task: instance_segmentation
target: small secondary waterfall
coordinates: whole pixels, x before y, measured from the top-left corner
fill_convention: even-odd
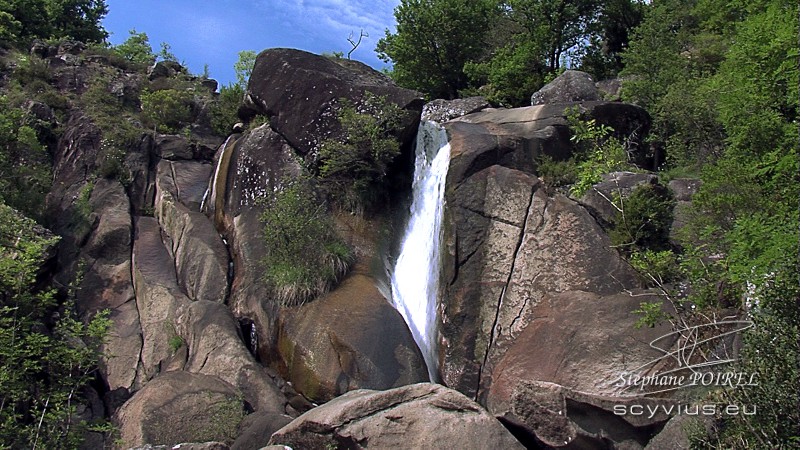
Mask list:
[[[222,145],[222,151],[216,165],[213,176],[210,181],[210,184],[203,196],[200,208],[201,211],[205,212],[207,203],[210,197],[210,202],[216,206],[216,202],[218,194],[217,189],[218,180],[220,176],[220,171],[227,159],[229,154],[232,150],[233,146],[228,144],[230,144],[236,140],[235,135],[231,134]]]
[[[414,176],[412,187],[412,202],[409,221],[405,230],[398,258],[391,277],[393,302],[407,323],[424,358],[432,381],[437,381],[438,363],[436,343],[436,307],[439,282],[441,237],[445,183],[450,157],[450,147],[445,130],[434,122],[423,122],[420,126],[417,137]]]

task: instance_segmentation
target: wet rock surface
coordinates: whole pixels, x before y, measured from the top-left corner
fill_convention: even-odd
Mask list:
[[[375,281],[362,273],[355,273],[346,279],[332,292],[306,305],[284,310],[279,321],[278,347],[287,376],[295,388],[307,398],[315,402],[325,402],[353,389],[386,389],[428,380],[427,368],[408,328],[399,312],[392,307],[375,286]]]

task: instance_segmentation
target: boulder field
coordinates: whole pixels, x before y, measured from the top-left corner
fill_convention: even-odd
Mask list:
[[[613,406],[633,401],[615,382],[620,374],[661,356],[645,343],[669,333],[666,327],[635,329],[633,312],[641,301],[662,301],[644,287],[631,266],[613,249],[605,229],[613,213],[604,202],[604,184],[579,199],[544,184],[537,168],[542,155],[564,161],[574,152],[566,117],[572,109],[612,127],[618,136],[630,139],[633,160],[645,170],[652,161],[643,140],[651,124],[647,112],[633,105],[603,101],[583,75],[570,72],[535,96],[535,107],[494,110],[483,98],[433,102],[424,109],[421,94],[395,86],[389,78],[358,62],[319,56],[292,49],[270,49],[259,54],[239,114],[244,124],[228,137],[214,136],[201,114],[189,135],[143,134],[127,152],[125,181],[94,177],[105,132],[79,111],[71,112],[54,156],[54,188],[47,201],[54,232],[63,236],[56,259],[56,280],[65,285],[78,278],[77,307],[86,317],[107,308],[113,324],[105,345],[96,395],[119,430],[118,448],[173,446],[201,449],[316,448],[644,448],[671,418],[663,413],[648,418],[616,415]],[[446,185],[441,286],[437,306],[440,385],[429,383],[426,365],[402,316],[392,307],[385,269],[397,248],[406,201],[394,202],[374,218],[332,213],[336,231],[355,251],[353,268],[330,292],[301,306],[284,306],[271,297],[263,279],[265,254],[262,198],[301,176],[314,163],[321,142],[343,135],[336,114],[344,98],[358,106],[367,93],[383,96],[404,111],[404,118],[392,132],[402,147],[389,178],[406,180],[393,187],[399,199],[410,190],[414,138],[421,116],[444,125],[452,148]],[[81,91],[95,62],[63,57],[52,64],[58,89]],[[147,75],[119,71],[110,86],[122,97],[135,97],[136,80]],[[625,181],[627,188],[656,181],[648,174],[613,174],[604,183]],[[151,69],[150,81],[185,76],[179,65]],[[689,202],[695,185],[677,181],[682,208]],[[648,405],[667,405],[673,400],[650,398]]]

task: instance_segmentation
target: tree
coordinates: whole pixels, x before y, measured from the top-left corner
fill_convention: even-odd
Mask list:
[[[694,165],[700,173],[703,185],[693,199],[690,217],[682,231],[685,250],[680,257],[682,271],[688,276],[691,305],[709,316],[720,307],[739,307],[755,324],[744,336],[739,370],[759,376],[758,387],[737,388],[716,392],[725,403],[757,406],[758,414],[751,417],[722,416],[715,433],[705,444],[717,448],[794,448],[797,444],[797,373],[792,368],[797,360],[798,315],[800,300],[797,272],[798,212],[797,203],[800,196],[799,167],[797,154],[800,70],[798,66],[798,3],[787,0],[728,1],[720,0],[666,0],[648,5],[643,23],[634,33],[629,50],[624,53],[625,74],[633,77],[622,86],[625,97],[649,108],[655,119],[656,138],[665,144],[673,163]]]
[[[157,56],[163,61],[179,62],[177,56],[172,52],[170,43],[165,42],[161,42],[160,46],[160,50]]]
[[[238,52],[238,59],[236,63],[233,64],[237,79],[237,83],[243,90],[247,88],[248,82],[254,68],[257,56],[257,52],[250,50],[246,50]]]
[[[626,31],[630,25],[618,23],[618,19],[626,15],[622,12],[632,9],[631,0],[615,0],[608,2],[593,0],[570,1],[566,0],[509,0],[502,3],[499,13],[493,17],[491,32],[492,40],[482,56],[466,64],[465,69],[474,85],[485,85],[489,99],[508,106],[521,106],[527,104],[531,94],[540,88],[548,79],[552,79],[565,64],[576,65],[582,56],[588,63],[594,58],[600,60],[593,63],[606,73],[611,50],[602,48],[612,39],[623,40],[628,36],[619,30],[612,30],[612,25]],[[614,42],[620,47],[624,43]]]
[[[386,188],[384,183],[389,165],[400,153],[399,143],[390,133],[396,129],[402,118],[402,110],[395,104],[387,101],[385,97],[378,97],[367,92],[363,101],[357,106],[346,99],[341,99],[341,107],[338,117],[343,133],[341,140],[329,139],[322,142],[320,150],[320,175],[323,187],[338,205],[353,212],[360,212],[366,209],[370,209],[384,199]]]
[[[582,52],[580,64],[580,69],[593,75],[595,81],[614,77],[624,68],[622,54],[628,46],[631,33],[643,20],[645,4],[636,0],[609,0],[601,3],[599,16],[590,30],[589,44]]]
[[[191,94],[186,91],[171,89],[167,89],[150,92],[145,92],[141,96],[142,111],[146,119],[152,124],[154,131],[169,132],[175,132],[177,128],[191,120]]]
[[[369,37],[369,34],[364,32],[362,29],[357,40],[354,40],[352,31],[347,39],[348,43],[350,43],[352,48],[348,51],[347,56],[348,60],[351,59],[351,54],[357,49],[361,43],[364,37]]]
[[[124,58],[132,62],[142,64],[149,65],[153,63],[156,59],[149,41],[149,37],[145,32],[137,33],[134,28],[129,31],[129,37],[121,44],[114,47],[115,52]]]
[[[470,86],[468,78],[464,71],[465,62],[476,60],[485,49],[485,37],[490,25],[490,19],[495,9],[494,1],[486,0],[402,0],[394,13],[397,23],[397,31],[393,34],[386,30],[384,37],[379,40],[376,50],[383,61],[393,63],[393,76],[400,85],[421,91],[431,98],[456,98],[460,91]]]
[[[238,109],[241,104],[245,92],[243,87],[237,83],[230,83],[220,88],[219,95],[216,100],[210,111],[210,118],[212,127],[217,134],[224,136],[229,134],[234,126],[238,121]]]
[[[525,31],[525,39],[529,39],[539,45],[548,73],[554,73],[561,65],[562,59],[573,49],[579,46],[589,33],[591,24],[597,15],[599,7],[599,2],[595,0],[507,0],[508,14],[522,25]]]
[[[221,135],[226,135],[230,133],[233,126],[239,121],[237,113],[247,88],[248,81],[252,73],[257,56],[256,52],[251,50],[245,50],[238,53],[239,57],[234,65],[237,81],[221,87],[219,95],[211,111],[211,122],[212,126],[217,133]]]
[[[36,120],[25,114],[23,110],[11,104],[5,96],[0,96],[0,201],[26,213],[31,217],[41,220],[44,214],[45,198],[52,182],[52,163],[44,145],[40,142],[36,128],[44,130]]]
[[[108,12],[105,0],[47,0],[47,7],[48,13],[53,30],[53,37],[69,37],[84,42],[102,42],[108,37],[108,33],[102,28],[101,22]]]
[[[104,0],[1,0],[0,5],[0,33],[6,34],[12,41],[28,41],[34,38],[70,38],[86,42],[102,42],[109,35],[103,28],[101,22],[107,13],[108,9]]]

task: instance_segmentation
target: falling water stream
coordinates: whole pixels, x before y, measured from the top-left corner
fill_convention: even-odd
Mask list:
[[[436,314],[437,294],[439,285],[441,230],[443,212],[445,181],[450,159],[450,147],[445,130],[433,122],[423,122],[420,126],[416,141],[414,177],[412,187],[412,201],[409,220],[403,236],[400,252],[391,277],[393,303],[407,323],[427,365],[431,381],[438,381],[438,361],[436,343]]]

